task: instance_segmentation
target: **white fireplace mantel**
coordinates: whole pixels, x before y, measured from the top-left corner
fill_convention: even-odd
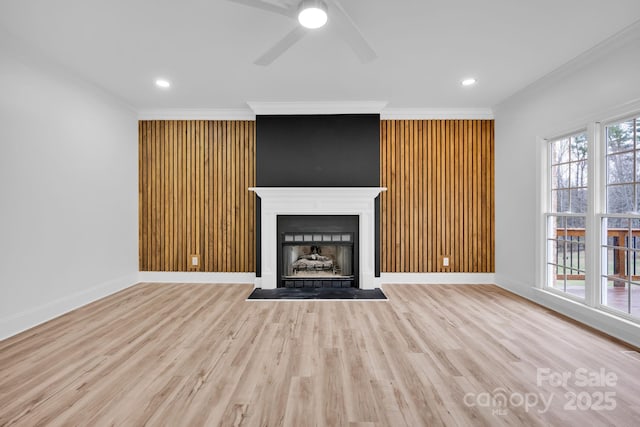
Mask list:
[[[380,286],[375,275],[375,199],[381,191],[386,191],[385,187],[250,187],[249,191],[254,191],[261,199],[261,277],[256,278],[256,286],[265,289],[273,289],[277,287],[277,215],[359,215],[359,287],[363,289],[372,289]]]

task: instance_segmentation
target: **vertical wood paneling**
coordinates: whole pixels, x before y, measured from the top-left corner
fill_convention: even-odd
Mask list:
[[[493,158],[494,124],[493,120],[382,120],[381,125],[381,185],[389,189],[381,195],[381,267],[383,272],[494,272],[494,162]],[[446,268],[442,266],[442,256],[449,256],[450,266]]]
[[[191,254],[200,256],[199,271],[255,271],[255,227],[254,195],[246,190],[255,184],[255,121],[140,121],[139,126],[139,161],[140,269],[144,271],[189,271]],[[386,272],[490,272],[494,271],[494,207],[493,120],[382,120],[380,126],[381,185],[390,189],[381,195],[381,269]],[[450,268],[442,267],[441,256],[450,256]]]
[[[255,272],[255,195],[246,189],[255,185],[255,121],[139,121],[139,258],[141,271],[184,271]],[[191,265],[190,255],[198,255],[201,263],[195,269]]]

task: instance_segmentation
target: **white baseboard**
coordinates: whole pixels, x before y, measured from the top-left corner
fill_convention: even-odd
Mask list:
[[[495,284],[495,273],[382,273],[379,282],[384,285],[391,284]]]
[[[129,287],[137,283],[137,273],[129,275],[102,283],[89,289],[66,296],[37,307],[0,319],[0,340],[10,337],[28,329],[62,315],[70,311]]]
[[[500,283],[495,283],[500,287],[506,290],[579,322],[589,326],[606,334],[619,339],[636,347],[640,347],[640,324],[638,324],[606,312],[601,311],[594,308],[568,298],[534,287],[529,287],[529,292],[522,292],[522,283],[519,288],[516,282],[512,283],[507,279],[500,277]]]
[[[261,278],[256,278],[255,273],[230,273],[208,272],[138,272],[138,282],[164,283],[197,283],[220,284],[251,284],[259,287]],[[382,273],[380,278],[376,278],[376,283],[385,284],[495,284],[495,273]]]
[[[256,273],[231,273],[209,272],[138,272],[138,282],[165,283],[196,283],[219,284],[249,284],[253,285],[256,281]]]

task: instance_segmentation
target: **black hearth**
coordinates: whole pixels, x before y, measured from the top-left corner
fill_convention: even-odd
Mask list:
[[[279,215],[277,219],[278,235],[278,287],[299,288],[343,288],[358,287],[358,233],[359,219],[357,215]]]

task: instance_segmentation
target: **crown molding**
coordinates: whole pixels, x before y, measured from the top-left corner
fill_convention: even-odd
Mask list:
[[[103,86],[89,79],[85,76],[61,62],[46,51],[9,32],[3,28],[0,28],[0,57],[16,61],[27,67],[33,68],[40,72],[45,72],[49,78],[54,77],[65,83],[74,85],[79,87],[112,102],[125,109],[132,114],[136,113],[135,107],[122,97],[107,89]]]
[[[313,103],[301,102],[272,102],[248,103],[252,110],[248,108],[226,109],[166,109],[142,110],[138,112],[138,120],[255,120],[256,115],[297,115],[320,114],[380,114],[382,119],[419,119],[494,119],[493,109],[487,108],[396,108],[390,109],[384,108],[385,102],[365,102],[317,102]]]
[[[492,108],[496,111],[500,111],[509,109],[513,102],[516,102],[549,87],[558,82],[566,78],[571,76],[578,71],[595,62],[604,58],[613,51],[624,48],[630,44],[640,40],[640,19],[620,31],[589,49],[578,55],[569,61],[543,76],[499,103]]]
[[[255,120],[255,115],[249,108],[237,108],[235,109],[167,109],[143,110],[138,112],[138,119],[141,120]]]
[[[248,101],[247,103],[256,115],[300,115],[323,114],[380,114],[387,102],[385,101],[351,101],[309,102],[262,102]]]
[[[494,119],[493,109],[489,108],[394,108],[392,109],[384,109],[381,114],[381,119],[399,120],[424,119]]]

